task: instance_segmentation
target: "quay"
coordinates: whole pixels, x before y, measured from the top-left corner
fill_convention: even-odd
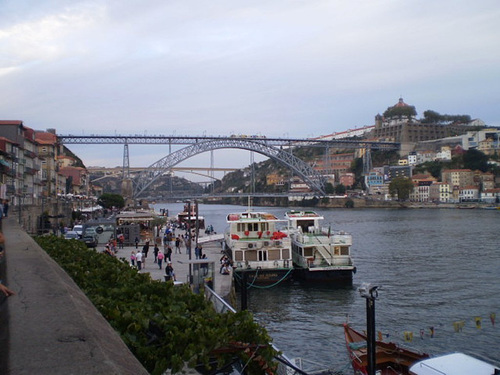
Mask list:
[[[207,235],[199,238],[198,242],[202,247],[202,253],[207,255],[207,259],[198,261],[195,259],[194,250],[195,245],[193,244],[191,250],[191,265],[204,263],[205,262],[214,264],[213,284],[215,293],[225,300],[229,303],[232,290],[232,275],[223,275],[219,273],[223,247],[223,234],[216,234],[212,235]],[[171,259],[176,279],[178,283],[189,283],[189,269],[190,259],[185,246],[181,243],[181,254],[175,252],[175,246],[172,246],[172,254]],[[164,280],[165,273],[166,259],[163,260],[162,269],[160,270],[158,265],[154,261],[154,244],[150,244],[147,258],[142,268],[141,273],[149,273],[151,278],[155,280]],[[129,262],[132,251],[141,251],[144,244],[139,243],[137,250],[135,246],[126,246],[122,249],[117,249],[116,257],[125,259]],[[163,244],[158,244],[159,251],[163,251]],[[98,250],[104,250],[103,244]]]
[[[0,280],[17,294],[8,298],[0,297],[0,373],[8,375],[29,374],[49,375],[68,374],[79,375],[90,374],[130,374],[139,375],[148,373],[126,346],[117,333],[67,274],[16,222],[14,218],[9,217],[2,220],[5,243],[5,255],[0,261]],[[210,237],[203,240],[203,251],[215,265],[214,288],[223,294],[231,289],[231,275],[220,275],[218,266],[222,248],[220,239]],[[172,254],[172,262],[177,280],[187,282],[189,273],[188,256],[183,246],[183,254]],[[146,267],[142,272],[148,272],[153,279],[163,279],[164,272],[154,262],[153,247],[150,247]],[[117,256],[130,260],[130,252],[136,248],[130,246],[119,250]]]

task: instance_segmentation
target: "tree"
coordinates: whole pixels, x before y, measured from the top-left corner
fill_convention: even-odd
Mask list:
[[[407,200],[414,187],[413,183],[410,178],[404,177],[397,177],[390,182],[389,187],[389,192],[392,197],[397,196],[399,200]]]
[[[488,160],[488,156],[481,152],[475,149],[469,149],[463,156],[464,167],[473,170],[479,170],[485,172],[489,170]]]
[[[326,194],[330,194],[334,193],[335,190],[332,184],[333,183],[327,182],[325,185],[325,192]]]
[[[342,184],[338,184],[335,188],[335,193],[338,195],[344,195],[346,191],[346,189],[344,185]]]
[[[125,206],[125,202],[123,197],[119,194],[111,193],[103,193],[98,199],[97,203],[103,207],[109,209],[114,207],[119,208],[121,208]]]

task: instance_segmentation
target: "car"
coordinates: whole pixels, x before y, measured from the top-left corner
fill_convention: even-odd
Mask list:
[[[81,237],[83,233],[83,225],[75,225],[72,230],[73,231],[77,233],[79,237]]]
[[[98,240],[96,236],[91,234],[85,234],[87,235],[83,235],[81,239],[79,239],[85,243],[87,247],[92,248],[96,248],[98,244]]]
[[[78,239],[80,238],[79,234],[75,231],[69,231],[65,233],[64,236],[65,239]]]

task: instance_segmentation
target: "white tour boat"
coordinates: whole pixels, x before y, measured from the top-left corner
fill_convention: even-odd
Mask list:
[[[288,235],[277,228],[277,222],[283,222],[271,213],[247,211],[240,213],[234,213],[227,215],[227,222],[229,226],[225,234],[225,242],[230,251],[234,269],[233,273],[237,283],[241,286],[242,280],[246,280],[247,285],[273,285],[291,279],[293,272],[293,265],[291,253],[291,241]]]
[[[292,248],[293,262],[295,269],[294,273],[296,278],[308,281],[321,282],[352,282],[352,276],[356,271],[351,258],[350,251],[352,244],[352,236],[342,231],[335,232],[328,228],[321,227],[320,223],[324,218],[313,211],[296,211],[292,210],[287,212],[285,216],[288,221],[288,232],[292,241]]]

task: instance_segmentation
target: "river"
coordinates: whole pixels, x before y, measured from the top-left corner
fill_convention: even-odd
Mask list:
[[[376,330],[381,332],[390,340],[436,355],[458,351],[480,357],[490,361],[500,361],[500,321],[494,326],[491,321],[491,313],[496,313],[500,319],[500,210],[417,209],[316,209],[325,217],[324,225],[351,233],[353,237],[352,257],[357,268],[352,287],[313,287],[296,284],[265,290],[250,290],[248,306],[257,321],[265,326],[277,346],[290,358],[300,357],[346,374],[352,374],[344,341],[342,324],[348,316],[353,327],[361,330],[366,328],[366,302],[357,289],[365,282],[380,286],[379,297],[376,302]],[[218,233],[226,229],[225,217],[228,213],[246,210],[245,206],[211,205],[199,205],[199,211]],[[182,203],[155,205],[155,209],[168,208],[171,216],[182,210]],[[253,210],[266,210],[282,218],[287,208],[265,207],[254,207]],[[453,322],[465,322],[461,332],[455,332]],[[413,332],[412,342],[404,342],[404,332]],[[481,318],[481,328],[477,327],[476,317]],[[431,327],[435,329],[431,338]]]

